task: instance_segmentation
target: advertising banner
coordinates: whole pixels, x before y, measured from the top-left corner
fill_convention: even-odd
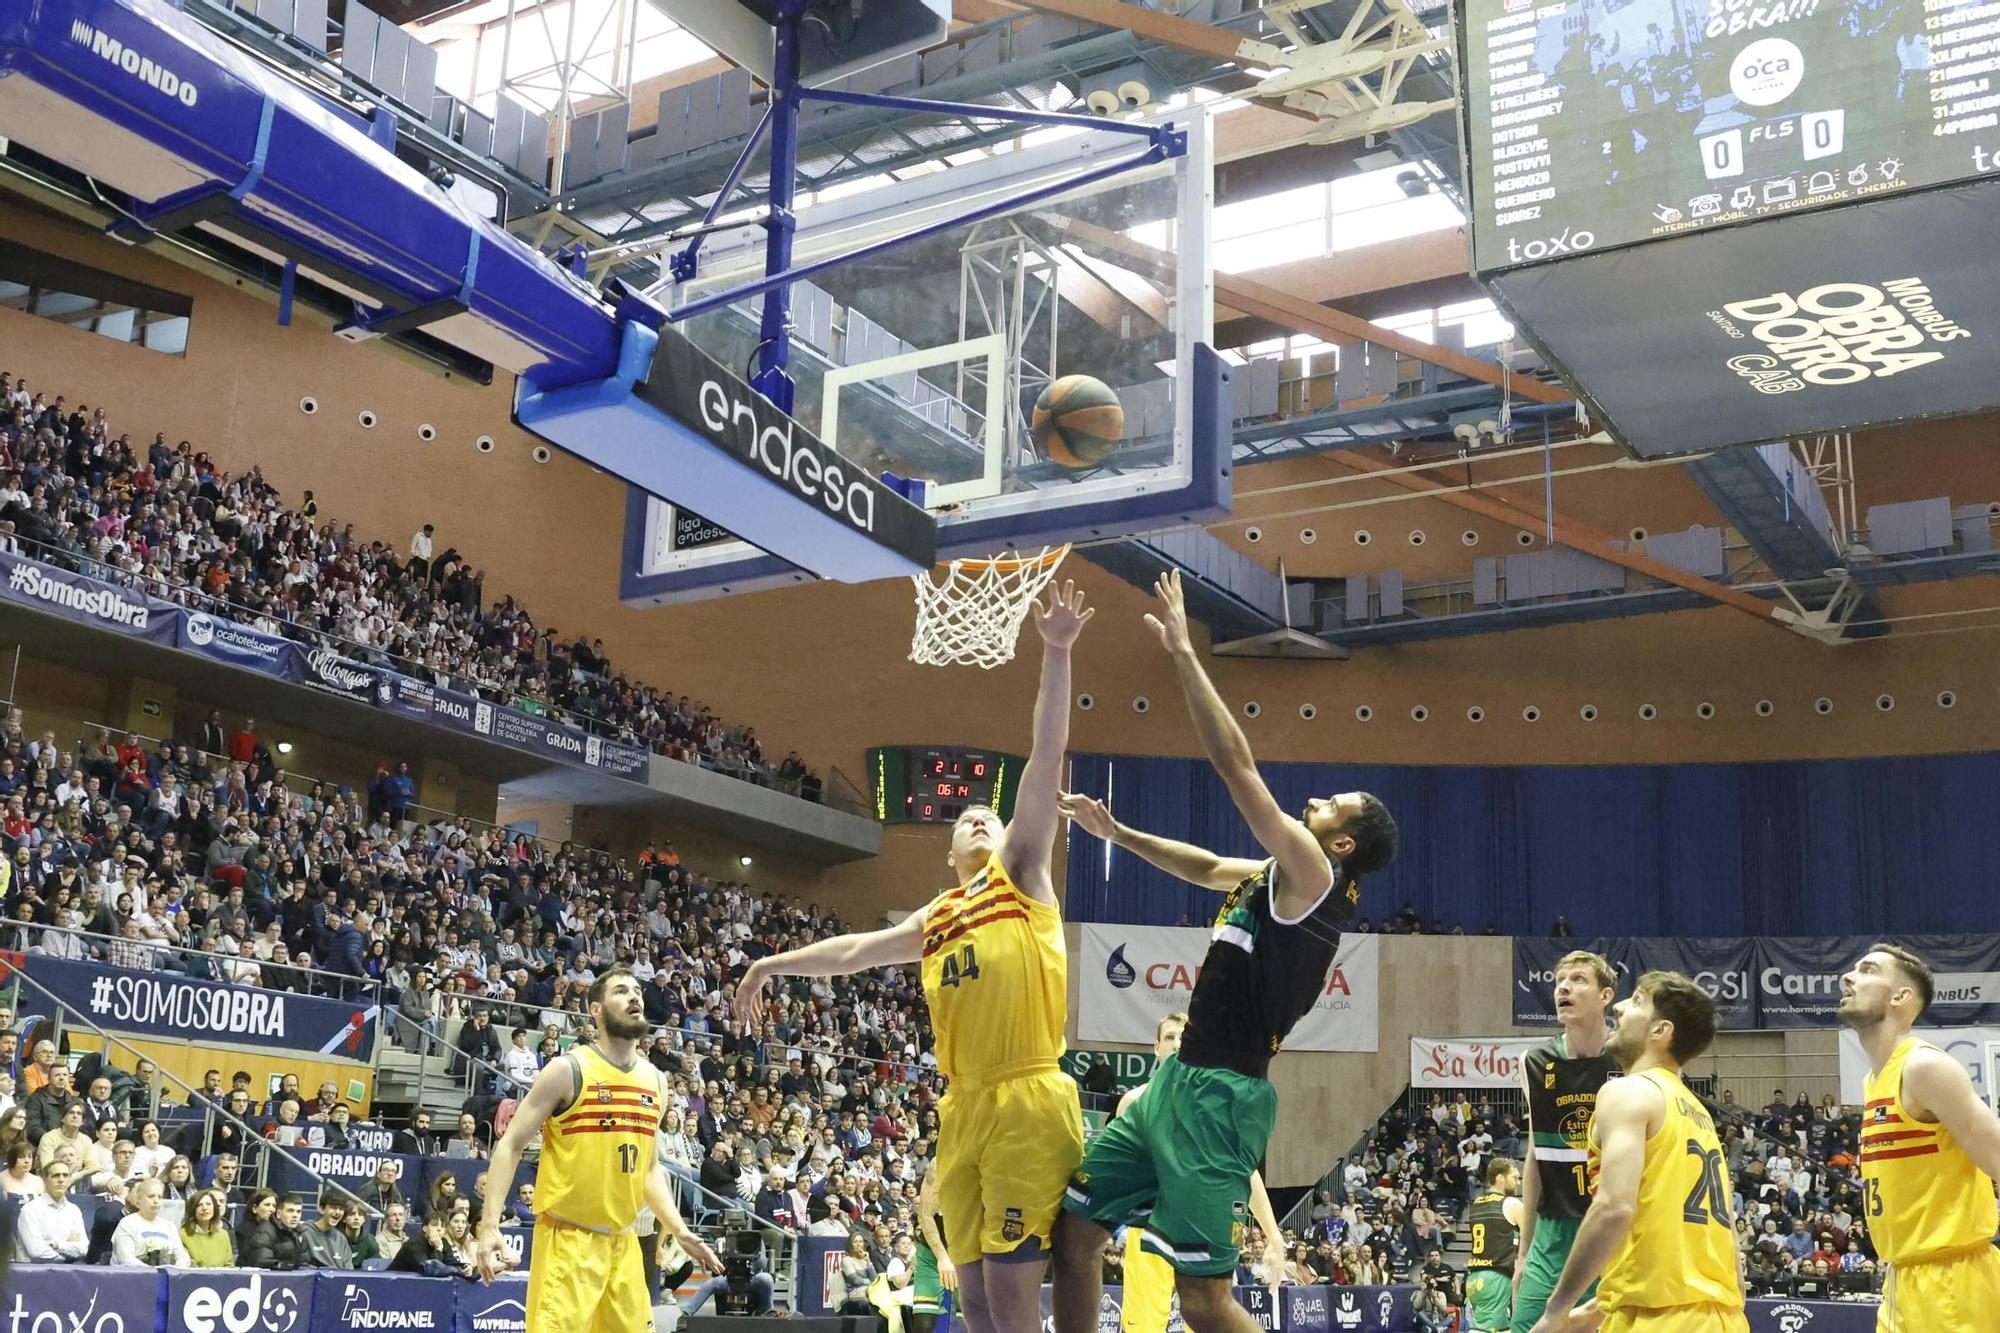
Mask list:
[[[140,638],[166,646],[173,646],[181,612],[177,606],[151,598],[143,592],[78,575],[23,557],[0,552],[0,576],[4,576],[4,596],[7,600],[90,626]]]
[[[526,1333],[526,1300],[528,1281],[526,1274],[509,1274],[495,1279],[492,1283],[452,1282],[454,1293],[454,1333]],[[450,1279],[429,1279],[444,1282]]]
[[[23,971],[107,1031],[181,1039],[196,1034],[217,1043],[317,1053],[364,1060],[372,1050],[379,1008],[371,1003],[354,1003],[197,979],[170,972],[142,972],[96,963],[29,955],[21,965]],[[9,967],[0,961],[0,980]]]
[[[313,1272],[288,1273],[235,1269],[166,1270],[167,1306],[166,1333],[298,1333],[311,1328],[315,1281]]]
[[[602,769],[614,775],[643,781],[650,761],[647,749],[592,736],[546,718],[385,670],[378,673],[374,699],[380,707],[404,716],[480,736],[557,761]]]
[[[1413,1088],[1484,1089],[1512,1089],[1521,1086],[1521,1061],[1537,1043],[1537,1039],[1508,1037],[1432,1039],[1412,1036],[1410,1054],[1410,1083]]]
[[[409,1330],[413,1333],[453,1333],[456,1307],[454,1285],[451,1281],[400,1274],[350,1272],[323,1272],[318,1278],[312,1308],[313,1329],[380,1330]]]
[[[376,668],[344,657],[330,648],[321,647],[297,652],[294,656],[295,678],[302,683],[366,703],[373,701],[378,672]]]
[[[1875,1333],[1880,1304],[1817,1301],[1769,1300],[1751,1300],[1746,1303],[1750,1333]]]
[[[1937,1046],[1965,1066],[1976,1092],[1987,1105],[2000,1111],[2000,1026],[1959,1026],[1917,1029],[1916,1036]],[[1857,1105],[1864,1104],[1864,1081],[1870,1066],[1857,1034],[1844,1028],[1839,1035],[1839,1071],[1842,1103]]]
[[[1841,976],[1866,952],[1874,936],[1659,939],[1515,937],[1514,1022],[1523,1026],[1554,1026],[1552,992],[1556,960],[1575,948],[1603,954],[1620,974],[1619,996],[1628,995],[1632,981],[1649,969],[1676,970],[1690,975],[1717,1000],[1719,1026],[1725,1030],[1828,1027],[1836,1025]],[[1889,936],[1924,957],[1934,969],[1937,996],[1924,1021],[1940,1025],[2000,1024],[2000,935]]]
[[[283,678],[294,678],[296,645],[281,636],[270,634],[199,611],[185,611],[179,618],[176,646],[186,651],[244,669]]]
[[[162,1274],[156,1270],[89,1266],[19,1265],[11,1272],[0,1299],[0,1327],[15,1333],[151,1333],[160,1303]]]
[[[1151,1045],[1159,1019],[1170,1013],[1186,1010],[1211,937],[1209,931],[1193,928],[1085,924],[1079,967],[1078,1035],[1081,1040]],[[1375,1051],[1378,1040],[1379,937],[1372,934],[1345,934],[1318,1002],[1286,1039],[1286,1049],[1326,1051]]]

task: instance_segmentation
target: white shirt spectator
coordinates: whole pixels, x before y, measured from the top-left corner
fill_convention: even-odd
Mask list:
[[[16,1257],[23,1262],[72,1263],[81,1260],[88,1249],[88,1239],[80,1209],[65,1199],[52,1199],[45,1194],[27,1200],[21,1208],[16,1227]]]
[[[148,1256],[164,1253],[169,1256],[165,1263],[179,1267],[190,1267],[189,1257],[177,1231],[167,1220],[163,1210],[155,1219],[149,1222],[136,1212],[128,1215],[118,1224],[113,1235],[111,1264],[122,1267],[154,1267],[156,1261]]]
[[[150,1148],[142,1144],[135,1149],[130,1179],[159,1176],[171,1162],[176,1154],[171,1147],[161,1143]]]
[[[410,553],[412,557],[428,562],[432,557],[434,546],[431,534],[428,529],[421,529],[411,538]]]
[[[524,1090],[531,1084],[539,1067],[539,1058],[532,1046],[510,1045],[501,1055],[500,1064],[503,1072],[519,1087]]]

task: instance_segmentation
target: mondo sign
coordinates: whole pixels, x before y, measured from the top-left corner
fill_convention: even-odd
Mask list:
[[[1078,1039],[1151,1045],[1159,1019],[1187,1008],[1211,937],[1202,929],[1085,924],[1082,929],[1082,948],[1073,970],[1079,979]],[[1372,934],[1345,934],[1317,1004],[1295,1028],[1286,1041],[1286,1049],[1326,1051],[1375,1051],[1378,1041],[1379,937]]]

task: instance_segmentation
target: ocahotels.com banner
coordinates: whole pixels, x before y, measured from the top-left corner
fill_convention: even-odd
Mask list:
[[[1151,1044],[1158,1021],[1169,1013],[1186,1010],[1211,936],[1203,929],[1085,924],[1075,971],[1079,979],[1078,1034],[1080,1040]],[[1371,934],[1345,934],[1316,1006],[1297,1025],[1284,1044],[1290,1050],[1373,1052],[1378,1048],[1379,938]]]

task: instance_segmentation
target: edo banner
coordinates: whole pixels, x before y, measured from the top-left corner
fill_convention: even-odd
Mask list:
[[[1632,981],[1648,970],[1675,970],[1689,975],[1717,1000],[1719,1027],[1725,1030],[1825,1027],[1836,1025],[1841,976],[1866,952],[1874,936],[1835,937],[1653,938],[1568,938],[1516,937],[1514,949],[1514,1021],[1521,1026],[1554,1026],[1552,995],[1557,960],[1575,948],[1602,954],[1619,974],[1619,996],[1629,994]],[[1934,1025],[2000,1023],[2000,935],[1899,935],[1887,937],[1924,957],[1935,971],[1936,999],[1924,1018]]]
[[[106,1031],[183,1039],[195,1034],[210,1042],[325,1054],[364,1060],[372,1050],[379,1009],[374,1003],[341,1001],[198,979],[167,971],[140,971],[92,962],[29,955],[15,966]],[[0,979],[11,966],[0,961]]]
[[[1211,936],[1205,929],[1086,924],[1078,966],[1078,1036],[1081,1041],[1109,1041],[1151,1045],[1159,1020],[1170,1013],[1186,1010]],[[1326,1051],[1375,1051],[1378,1040],[1379,938],[1372,934],[1345,934],[1316,1006],[1300,1021],[1285,1042],[1286,1049]]]
[[[1413,1036],[1410,1043],[1410,1086],[1418,1088],[1483,1089],[1511,1089],[1521,1086],[1521,1062],[1539,1041],[1535,1038],[1498,1037],[1433,1039]]]

